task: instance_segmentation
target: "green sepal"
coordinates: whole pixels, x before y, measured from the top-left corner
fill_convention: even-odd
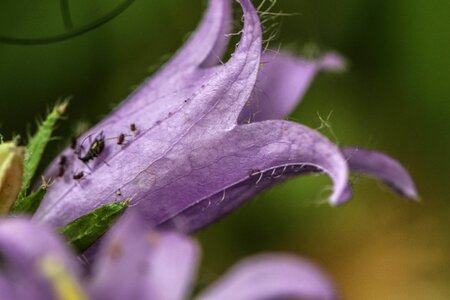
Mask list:
[[[31,215],[35,213],[39,206],[46,193],[48,188],[48,184],[43,184],[38,190],[27,196],[26,197],[20,198],[15,202],[12,209],[11,208],[11,213],[16,215],[23,214],[29,214]]]
[[[129,201],[122,201],[103,206],[79,218],[59,229],[59,233],[64,236],[67,241],[79,254],[86,250],[108,230],[122,214],[128,206]]]
[[[18,199],[24,198],[29,188],[45,149],[52,136],[53,131],[56,123],[62,116],[68,104],[68,99],[55,106],[45,120],[38,127],[38,129],[35,135],[31,137],[27,146],[27,151],[25,156],[23,181],[20,193]]]

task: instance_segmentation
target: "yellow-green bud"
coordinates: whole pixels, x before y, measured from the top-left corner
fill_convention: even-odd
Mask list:
[[[15,201],[21,188],[23,175],[24,153],[25,151],[23,147],[19,147],[13,142],[9,142],[0,144],[0,215],[4,215],[8,213],[11,207]]]

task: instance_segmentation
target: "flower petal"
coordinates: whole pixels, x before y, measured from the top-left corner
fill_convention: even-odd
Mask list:
[[[20,299],[52,299],[55,292],[55,283],[48,278],[42,268],[42,263],[50,258],[65,270],[65,271],[76,279],[80,273],[77,265],[64,243],[57,238],[49,229],[25,219],[4,219],[0,221],[0,254],[2,259],[3,275],[6,276],[9,282]]]
[[[165,182],[164,189],[154,191],[149,199],[166,199],[162,201],[143,201],[139,204],[149,218],[159,223],[164,222],[163,227],[175,227],[181,231],[188,232],[198,229],[221,217],[241,204],[262,189],[289,177],[323,171],[329,174],[334,182],[334,191],[330,198],[332,204],[342,203],[349,196],[347,192],[347,164],[339,149],[327,139],[311,129],[292,122],[278,120],[258,122],[246,125],[241,125],[213,141],[203,141],[191,148],[187,161],[178,161],[173,176],[178,179]]]
[[[268,51],[263,56],[261,60],[262,66],[252,96],[246,105],[240,116],[239,123],[248,123],[271,119],[282,119],[289,115],[303,97],[317,73],[322,70],[329,71],[333,71],[342,70],[345,66],[344,60],[337,54],[333,52],[327,53],[318,59],[314,60],[299,59],[287,53],[279,53]]]
[[[177,91],[177,87],[166,84],[169,92],[176,90],[176,101],[147,103],[154,95],[149,85],[145,85],[128,100],[132,105],[133,111],[124,115],[118,110],[83,136],[82,141],[102,132],[108,138],[118,137],[133,122],[138,125],[139,133],[128,138],[129,142],[123,147],[111,141],[107,142],[104,153],[91,164],[90,170],[76,157],[71,149],[67,149],[63,154],[69,162],[65,177],[57,180],[48,192],[34,218],[55,226],[62,226],[72,220],[116,199],[115,192],[120,189],[125,197],[140,200],[144,197],[148,200],[154,189],[160,189],[159,184],[173,180],[174,173],[180,171],[170,169],[183,162],[190,148],[179,149],[182,145],[195,145],[200,140],[211,140],[236,126],[236,121],[253,88],[258,71],[261,46],[261,33],[258,16],[249,0],[241,0],[245,24],[240,44],[233,56],[225,65],[214,68],[190,83],[189,91]],[[46,173],[48,177],[57,176],[59,168],[57,159]],[[72,180],[72,174],[84,169],[86,176],[79,182]],[[176,152],[177,157],[172,161]]]
[[[186,43],[163,68],[146,82],[132,95],[117,108],[113,117],[108,118],[101,123],[105,127],[112,123],[116,116],[137,118],[132,115],[151,104],[161,100],[166,107],[169,103],[174,102],[174,109],[183,103],[184,100],[198,88],[201,83],[195,84],[198,80],[203,81],[203,70],[199,70],[200,67],[204,67],[215,64],[224,51],[228,40],[226,36],[230,28],[232,16],[231,11],[231,0],[209,0],[209,7],[200,24],[194,33]],[[152,110],[157,110],[156,106]],[[100,131],[102,128],[96,128]]]
[[[214,65],[221,56],[224,51],[228,41],[226,34],[230,27],[232,18],[231,11],[231,0],[209,0],[208,9],[199,25],[193,34],[183,47],[155,74],[150,78],[114,111],[111,115],[96,126],[95,130],[91,130],[80,139],[85,139],[89,135],[95,134],[103,130],[110,131],[109,126],[115,126],[118,119],[123,118],[128,118],[134,122],[139,122],[139,115],[145,117],[149,115],[148,105],[153,105],[150,114],[157,115],[155,120],[149,119],[148,122],[154,122],[166,116],[168,112],[164,111],[164,116],[158,115],[159,106],[175,111],[184,103],[183,101],[193,94],[205,80],[204,76],[212,71],[204,70],[203,67]],[[121,124],[115,131],[126,129],[128,125]],[[158,105],[154,103],[162,102]]]
[[[200,66],[204,68],[214,66],[221,62],[222,57],[225,52],[229,42],[229,34],[232,29],[232,0],[219,0],[217,5],[222,5],[215,10],[221,10],[221,17],[215,17],[215,19],[219,18],[221,21],[220,31],[219,29],[216,40],[214,44],[204,44],[208,47],[213,46],[209,52],[208,56]],[[203,46],[200,44],[192,38],[192,44],[198,47]],[[201,35],[198,39],[203,43],[205,43],[204,39]],[[211,7],[211,11],[216,8]],[[196,35],[199,36],[199,34]]]
[[[164,72],[171,70],[177,72],[184,70],[186,68],[196,68],[200,66],[208,66],[216,64],[220,59],[227,46],[228,40],[227,35],[230,30],[232,21],[231,4],[231,0],[209,0],[209,6],[202,21],[194,33],[179,52],[171,59],[168,65],[164,68]]]
[[[94,265],[91,291],[94,298],[99,300],[104,299],[112,300],[117,299],[152,299],[181,300],[186,298],[190,289],[195,271],[198,253],[197,245],[189,239],[173,233],[163,233],[159,234],[148,229],[137,214],[130,214],[117,223],[102,244],[98,258]]]
[[[23,298],[21,299],[19,296],[12,283],[4,277],[0,276],[0,299],[8,300],[23,300]]]
[[[243,10],[244,16],[244,26],[242,36],[237,49],[233,54],[232,58],[228,62],[223,68],[222,74],[226,76],[228,82],[222,82],[230,87],[223,93],[215,93],[221,100],[214,104],[213,108],[204,121],[216,124],[219,119],[223,125],[230,129],[235,126],[241,112],[249,98],[254,87],[260,67],[261,52],[262,46],[262,32],[259,17],[250,0],[239,0]],[[218,79],[220,80],[221,75],[217,74]],[[222,85],[216,84],[217,88]]]
[[[315,266],[310,263],[303,260],[285,255],[280,255],[266,254],[246,259],[235,266],[222,278],[210,287],[196,299],[201,300],[226,300],[230,299],[237,300],[278,299],[321,299],[326,300],[337,299],[335,290],[329,279]]]
[[[372,176],[382,181],[396,192],[405,197],[412,199],[418,199],[418,194],[413,181],[408,173],[399,162],[381,153],[355,148],[345,148],[341,150],[348,161],[351,171],[360,172],[367,175]]]

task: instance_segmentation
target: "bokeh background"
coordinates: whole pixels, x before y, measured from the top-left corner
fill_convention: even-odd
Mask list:
[[[300,54],[306,48],[335,49],[347,57],[350,68],[346,73],[338,75],[324,74],[319,76],[301,104],[291,118],[320,130],[340,145],[359,145],[387,152],[402,161],[412,173],[423,200],[421,204],[408,203],[370,179],[355,178],[355,195],[352,201],[340,208],[331,208],[324,201],[330,183],[325,175],[296,179],[265,192],[228,217],[198,234],[204,251],[199,280],[201,286],[213,280],[240,258],[260,252],[274,251],[293,252],[313,259],[331,273],[347,299],[450,299],[450,203],[449,199],[450,141],[450,2],[446,0],[279,0],[272,10],[296,14],[274,20],[280,36],[270,45],[286,47]],[[94,123],[107,113],[168,56],[178,48],[197,24],[206,5],[205,1],[167,0],[137,0],[127,10],[107,24],[84,35],[58,43],[35,46],[17,46],[0,43],[0,131],[7,137],[17,134],[25,135],[34,125],[37,116],[43,116],[58,98],[72,95],[69,117],[59,128],[58,136],[68,137],[80,121]],[[27,37],[43,37],[65,33],[58,1],[35,1],[15,0],[0,2],[0,36]],[[69,2],[75,27],[85,24],[108,13],[122,1],[80,0]],[[61,142],[53,142],[46,161],[63,146]],[[320,118],[328,120],[331,129],[322,125]]]

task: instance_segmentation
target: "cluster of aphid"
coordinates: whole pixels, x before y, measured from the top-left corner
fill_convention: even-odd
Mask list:
[[[71,142],[71,148],[77,159],[84,163],[90,170],[88,163],[93,160],[98,158],[103,152],[105,148],[106,144],[106,139],[102,131],[101,133],[96,136],[94,140],[90,145],[87,151],[83,155],[82,152],[84,140],[79,146],[77,139],[74,137]],[[67,157],[62,155],[58,164],[58,177],[64,177],[66,170],[68,161]],[[125,133],[121,133],[118,137],[115,137],[117,145],[124,145],[127,136]],[[72,179],[77,180],[82,179],[85,175],[85,171],[81,171],[72,175]],[[130,131],[136,135],[137,127],[134,123],[130,125]]]

